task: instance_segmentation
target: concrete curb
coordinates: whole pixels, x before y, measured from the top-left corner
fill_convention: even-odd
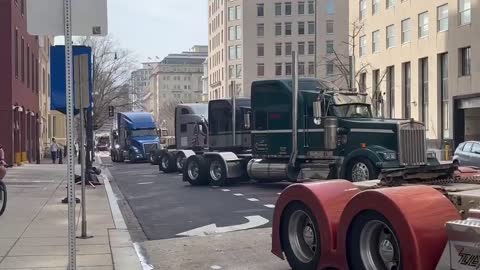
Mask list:
[[[118,204],[118,198],[114,193],[110,183],[114,179],[107,167],[102,167],[102,173],[103,179],[115,226],[114,230],[110,232],[111,248],[114,265],[114,270],[150,270],[154,268],[146,262],[146,256],[142,255],[142,250],[137,243],[133,243],[131,240],[126,223]],[[101,157],[97,155],[96,159],[99,164],[102,165]]]

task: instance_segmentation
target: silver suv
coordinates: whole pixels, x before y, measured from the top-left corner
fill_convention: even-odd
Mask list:
[[[480,167],[480,142],[476,141],[469,141],[462,143],[458,146],[456,150],[453,158],[453,162],[456,163],[461,166],[467,166]]]

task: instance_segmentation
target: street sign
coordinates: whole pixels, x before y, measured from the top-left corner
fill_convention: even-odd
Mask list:
[[[258,216],[250,216],[244,217],[249,221],[246,223],[237,225],[222,227],[217,227],[216,224],[212,224],[184,232],[176,235],[179,236],[205,236],[213,234],[225,233],[230,232],[249,229],[255,228],[267,224],[269,220],[257,215]]]
[[[30,34],[35,35],[64,35],[65,31],[64,26],[64,17],[63,13],[64,7],[64,0],[27,0],[27,29]],[[79,36],[104,36],[108,34],[107,0],[71,0],[72,6],[72,35]]]

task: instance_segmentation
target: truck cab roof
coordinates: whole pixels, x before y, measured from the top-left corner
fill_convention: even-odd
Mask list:
[[[129,129],[155,129],[156,125],[153,117],[151,113],[145,112],[125,112],[121,113],[118,113],[123,116],[125,123]]]

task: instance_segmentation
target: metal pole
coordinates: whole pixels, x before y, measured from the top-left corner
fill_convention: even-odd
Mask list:
[[[292,87],[293,85],[292,94],[292,146],[292,151],[289,164],[291,167],[295,167],[298,151],[298,103],[299,93],[298,70],[298,56],[296,51],[292,51]]]
[[[235,147],[236,145],[236,88],[235,90],[236,86],[235,81],[232,81],[231,83],[232,95],[232,146]]]
[[[87,238],[87,231],[86,208],[86,179],[85,175],[86,169],[85,163],[86,159],[85,148],[85,110],[83,104],[83,95],[80,95],[81,103],[80,122],[81,120],[80,129],[81,127],[80,137],[80,141],[81,147],[80,145],[81,165],[81,205],[82,215],[81,232],[81,238]]]
[[[64,0],[64,17],[65,39],[66,86],[67,123],[67,134],[68,156],[67,162],[68,200],[68,268],[70,270],[76,270],[76,259],[75,210],[76,206],[75,189],[75,178],[74,172],[75,168],[74,157],[74,127],[73,120],[74,116],[73,89],[72,46],[72,31],[71,24],[72,20],[71,15],[72,8],[71,4],[71,0]]]
[[[317,53],[318,49],[317,50],[318,42],[318,24],[317,26],[318,21],[318,17],[317,0],[315,0],[314,4],[315,20],[315,47],[314,56],[315,74],[315,78],[319,78],[318,75],[318,57]]]

